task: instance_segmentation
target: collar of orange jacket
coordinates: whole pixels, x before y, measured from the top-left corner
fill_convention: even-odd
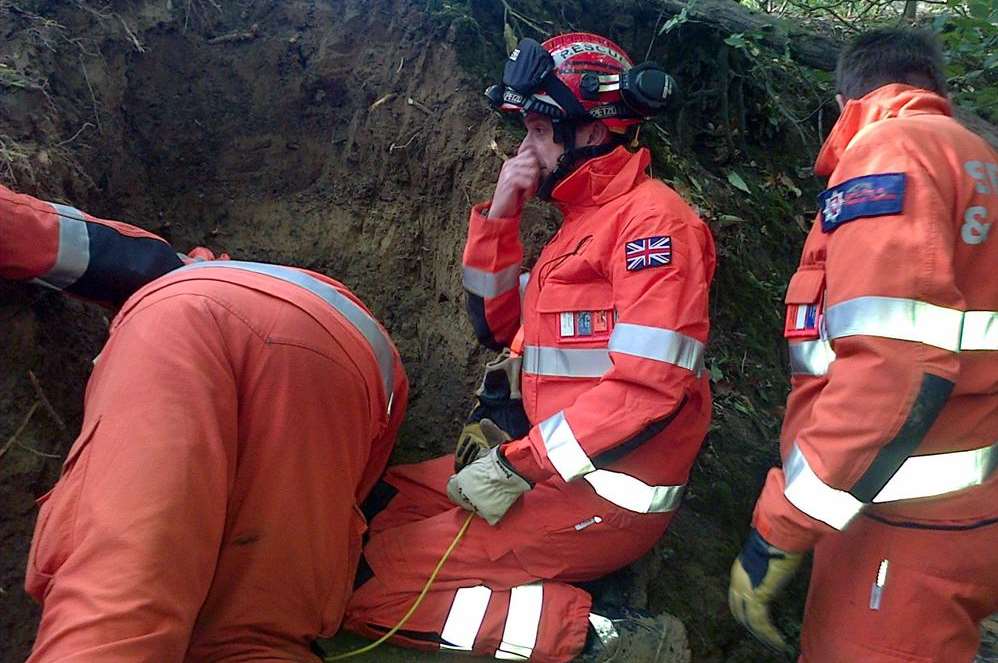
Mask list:
[[[847,147],[860,130],[876,122],[897,117],[908,117],[925,114],[944,115],[952,115],[952,107],[947,99],[933,92],[903,84],[889,84],[876,89],[859,99],[849,100],[819,153],[815,165],[815,174],[826,178],[831,175]]]
[[[602,205],[628,192],[647,177],[645,173],[651,159],[649,151],[644,147],[634,153],[629,152],[624,146],[619,146],[608,154],[589,160],[570,174],[552,190],[551,199],[566,213],[572,208]]]

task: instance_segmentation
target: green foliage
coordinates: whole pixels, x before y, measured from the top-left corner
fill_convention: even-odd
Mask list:
[[[998,0],[972,0],[968,2],[948,0],[949,12],[932,17],[932,28],[938,33],[948,57],[948,80],[953,98],[961,105],[992,121],[998,121]]]

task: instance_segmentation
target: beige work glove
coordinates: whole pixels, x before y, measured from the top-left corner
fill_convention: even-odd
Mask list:
[[[447,485],[448,496],[453,503],[484,518],[489,524],[494,526],[523,493],[532,488],[531,484],[513,470],[500,452],[500,447],[495,447],[487,454],[474,461],[450,478]]]
[[[794,656],[794,651],[773,623],[770,614],[770,604],[782,591],[801,565],[803,554],[785,551],[769,544],[753,528],[741,552],[732,565],[729,589],[729,606],[733,616],[763,644],[777,652],[790,656]]]
[[[479,421],[466,424],[462,430],[455,451],[455,472],[459,472],[469,464],[488,453],[491,449],[511,439],[511,437],[490,419],[486,418]]]

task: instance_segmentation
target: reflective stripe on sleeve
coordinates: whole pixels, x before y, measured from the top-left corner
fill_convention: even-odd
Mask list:
[[[787,499],[800,511],[841,531],[859,513],[863,503],[847,492],[836,489],[826,484],[815,474],[796,442],[784,464],[785,486],[784,493]]]
[[[829,339],[789,343],[791,373],[797,375],[824,376],[836,357],[829,340],[857,335],[866,335],[920,342],[954,352],[998,350],[998,312],[986,311],[971,311],[963,312],[914,300],[883,297],[860,297],[829,307],[825,321]]]
[[[564,481],[569,482],[594,471],[594,466],[576,438],[562,410],[542,422],[537,426],[545,446],[547,457]]]
[[[977,350],[998,350],[998,312],[986,311],[967,311],[964,316],[960,350],[972,351]]]
[[[68,206],[49,202],[57,213],[59,228],[59,243],[56,261],[49,271],[34,281],[61,290],[74,284],[87,270],[90,260],[90,239],[85,216],[78,209]]]
[[[488,607],[492,590],[482,585],[468,588],[461,588],[456,591],[450,610],[441,633],[442,640],[441,649],[471,652]]]
[[[565,482],[581,478],[588,482],[599,496],[620,507],[639,513],[660,513],[674,510],[679,506],[685,486],[653,486],[627,474],[596,468],[576,438],[564,414],[562,410],[538,425],[548,459]]]
[[[276,265],[238,261],[205,261],[190,264],[176,270],[177,272],[201,269],[236,269],[265,275],[294,284],[318,296],[350,322],[367,341],[376,360],[383,383],[385,400],[390,413],[394,395],[395,367],[393,345],[386,333],[378,323],[361,307],[339,292],[334,287],[299,270]]]
[[[675,510],[680,505],[685,485],[651,486],[636,478],[627,474],[600,469],[587,474],[583,477],[601,497],[623,508],[639,513],[662,513]]]
[[[874,504],[916,498],[931,497],[979,485],[988,479],[998,465],[998,443],[986,447],[963,451],[909,457],[894,475],[873,499]]]
[[[523,372],[528,374],[560,377],[599,378],[613,367],[607,349],[567,349],[537,346],[524,346],[523,351],[524,357],[522,367]]]
[[[826,374],[831,363],[836,358],[829,341],[821,339],[811,341],[793,342],[789,344],[789,350],[791,374],[796,375],[803,375],[820,376]]]
[[[489,298],[498,296],[518,286],[519,282],[520,264],[515,264],[496,272],[490,272],[466,266],[463,269],[463,276],[462,280],[464,288],[470,292],[479,296]]]
[[[610,352],[617,352],[672,364],[689,370],[698,374],[702,371],[704,344],[693,338],[672,330],[629,323],[617,323],[611,335],[608,348]]]
[[[872,500],[873,504],[939,496],[982,484],[993,474],[998,465],[998,442],[986,447],[964,451],[908,457],[898,470]],[[785,486],[784,494],[793,505],[806,514],[839,530],[843,530],[865,505],[850,493],[828,486],[815,474],[796,442],[784,464]]]
[[[502,640],[494,656],[497,660],[529,660],[536,642],[543,602],[543,590],[541,582],[512,587]]]
[[[826,313],[825,322],[829,339],[858,335],[867,335],[919,342],[954,352],[960,351],[964,313],[960,311],[910,299],[888,297],[868,296],[848,300],[829,307]]]

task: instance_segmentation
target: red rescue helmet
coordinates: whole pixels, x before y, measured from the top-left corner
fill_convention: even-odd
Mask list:
[[[486,93],[493,106],[502,111],[536,112],[562,122],[582,122],[601,121],[615,134],[624,134],[631,127],[661,112],[665,107],[675,88],[674,80],[653,62],[646,62],[636,66],[624,50],[610,39],[590,33],[569,33],[556,36],[540,44],[531,39],[523,39],[510,55],[505,67],[502,83],[489,88]]]

